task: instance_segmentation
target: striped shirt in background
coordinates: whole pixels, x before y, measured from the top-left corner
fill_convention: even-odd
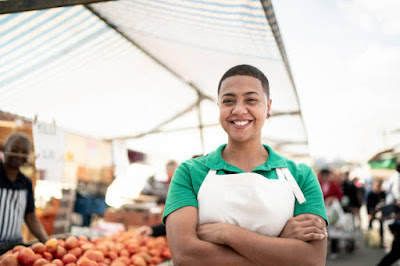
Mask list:
[[[15,182],[12,182],[7,178],[2,161],[0,163],[0,244],[13,243],[22,242],[22,223],[26,213],[34,212],[35,209],[33,196],[32,185],[31,181],[20,172]]]

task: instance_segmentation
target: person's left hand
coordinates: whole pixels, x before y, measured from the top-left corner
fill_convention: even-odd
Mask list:
[[[299,239],[297,240],[306,241],[321,240],[328,237],[325,221],[320,217],[314,214],[301,214],[294,217],[289,220],[288,221],[279,236],[279,237],[284,238]]]
[[[235,226],[228,223],[206,223],[208,224],[203,224],[197,227],[197,235],[199,239],[216,244],[220,244],[225,245],[226,243],[224,240],[224,236],[227,231],[228,231],[230,226]]]

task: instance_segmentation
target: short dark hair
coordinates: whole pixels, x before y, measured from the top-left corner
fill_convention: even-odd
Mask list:
[[[320,175],[330,175],[331,173],[330,169],[326,168],[324,168],[320,170]]]
[[[15,143],[15,142],[20,141],[24,142],[26,146],[30,151],[31,147],[31,142],[28,136],[25,134],[21,132],[15,132],[17,133],[12,133],[12,134],[8,136],[3,147],[4,152],[5,151]]]
[[[400,174],[400,160],[399,158],[396,164],[396,168],[397,172],[399,172]]]
[[[166,167],[174,167],[175,166],[179,164],[174,160],[169,160],[166,165]]]
[[[255,67],[250,65],[242,64],[243,65],[238,65],[231,68],[227,71],[225,73],[220,80],[218,87],[218,96],[219,94],[221,85],[224,80],[230,77],[239,75],[250,76],[259,79],[263,87],[264,92],[266,95],[268,100],[270,98],[269,83],[268,79],[267,78],[262,71]]]

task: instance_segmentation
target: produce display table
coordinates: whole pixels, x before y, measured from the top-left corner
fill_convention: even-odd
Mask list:
[[[19,265],[30,266],[40,266],[51,263],[56,266],[104,266],[108,265],[115,266],[127,266],[131,265],[138,266],[153,266],[158,265],[167,266],[172,265],[170,251],[165,237],[151,237],[137,236],[135,230],[128,230],[119,232],[113,235],[90,239],[90,240],[83,236],[69,236],[65,238],[51,238],[45,243],[37,242],[33,244],[29,243],[22,245],[15,245],[5,246],[9,250],[0,256],[0,265],[6,265],[15,266]]]

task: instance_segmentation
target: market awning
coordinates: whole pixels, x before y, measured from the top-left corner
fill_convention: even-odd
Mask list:
[[[396,169],[396,164],[399,159],[400,161],[400,146],[396,147],[382,151],[373,156],[368,162],[370,165],[372,169]]]
[[[301,155],[308,155],[308,143],[295,86],[272,5],[270,1],[241,0],[229,1],[221,0],[197,1],[167,0],[131,0],[127,1],[114,1],[11,13],[0,15],[0,105],[1,110],[31,118],[37,115],[40,120],[55,120],[58,125],[68,130],[95,137],[109,139],[128,139],[131,149],[176,158],[187,158],[195,154],[207,153],[226,140],[226,136],[218,124],[218,111],[216,103],[216,90],[219,79],[225,71],[233,65],[245,63],[254,65],[261,69],[270,80],[273,113],[271,121],[264,128],[263,137],[266,142],[286,153]],[[65,1],[75,5],[79,1]]]

